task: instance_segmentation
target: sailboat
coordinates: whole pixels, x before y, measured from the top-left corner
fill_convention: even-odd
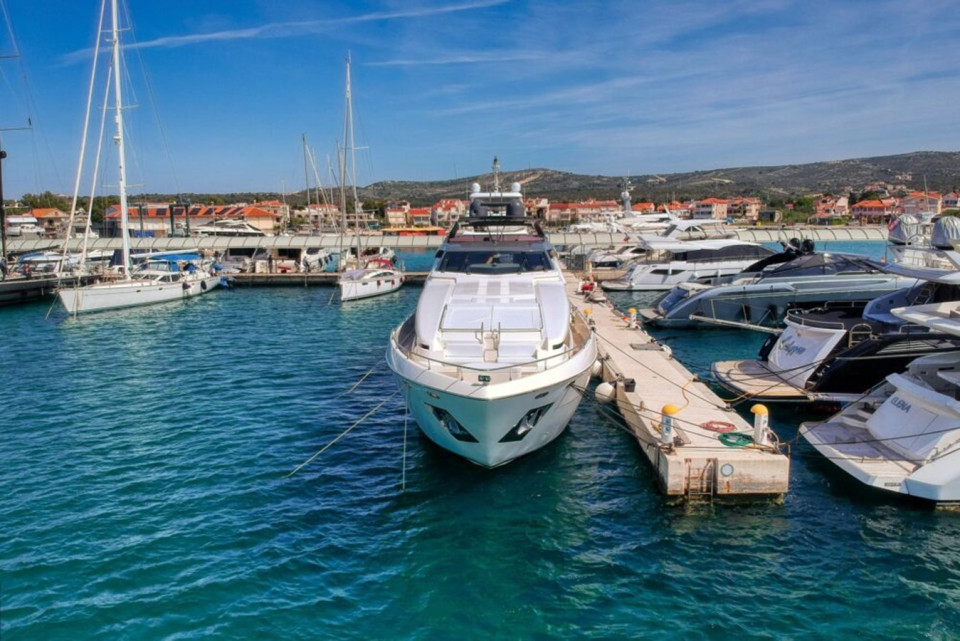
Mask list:
[[[198,295],[216,288],[222,279],[202,262],[200,252],[182,253],[175,262],[166,258],[150,257],[134,271],[131,255],[128,215],[121,80],[118,0],[110,0],[110,38],[112,58],[111,72],[108,76],[108,85],[112,75],[116,132],[114,140],[117,146],[118,166],[118,183],[122,236],[122,265],[119,279],[74,287],[61,287],[58,291],[59,300],[67,312],[74,315],[105,310],[146,305],[177,300]],[[98,57],[94,54],[94,77]],[[90,89],[92,95],[95,83],[91,82]],[[105,13],[101,6],[101,17]]]
[[[352,250],[355,257],[354,267],[343,269],[349,265],[347,259],[348,252],[341,252],[340,256],[341,270],[338,281],[340,296],[342,302],[387,294],[400,288],[403,282],[403,274],[393,261],[377,252],[372,255],[366,253],[362,247],[360,229],[362,210],[362,205],[359,201],[356,188],[356,167],[352,112],[351,62],[348,56],[346,63],[346,112],[344,130],[345,149],[341,159],[341,211],[343,219],[342,233],[346,233],[346,182],[350,179],[356,219],[354,231],[355,246]],[[348,173],[348,155],[350,165]]]

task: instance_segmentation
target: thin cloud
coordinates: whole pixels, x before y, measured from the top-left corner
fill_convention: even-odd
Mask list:
[[[396,67],[406,66],[455,65],[526,61],[547,59],[548,54],[535,52],[501,52],[486,54],[466,54],[416,59],[400,59],[368,63],[364,66]]]
[[[164,37],[149,41],[124,45],[129,49],[174,48],[206,43],[254,39],[280,38],[326,31],[333,27],[369,22],[409,19],[482,9],[504,4],[510,0],[478,0],[476,1],[436,7],[409,9],[405,10],[376,12],[355,16],[324,20],[293,21],[273,23],[250,28]],[[91,49],[84,49],[64,55],[63,60],[66,65],[89,57]]]

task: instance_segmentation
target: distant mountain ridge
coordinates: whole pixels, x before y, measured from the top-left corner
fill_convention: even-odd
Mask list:
[[[875,184],[921,191],[925,183],[929,190],[943,193],[960,189],[960,152],[921,151],[896,155],[790,165],[730,168],[671,174],[629,176],[633,202],[715,197],[757,196],[762,198],[809,195],[815,193],[846,194],[851,191],[859,192]],[[624,176],[596,176],[580,175],[547,169],[528,169],[519,171],[501,171],[501,185],[520,182],[527,196],[545,197],[555,202],[588,199],[619,199]],[[430,205],[443,198],[467,198],[470,183],[478,182],[486,188],[492,183],[492,173],[479,176],[443,181],[385,181],[372,184],[359,190],[362,199],[407,200],[416,206]]]

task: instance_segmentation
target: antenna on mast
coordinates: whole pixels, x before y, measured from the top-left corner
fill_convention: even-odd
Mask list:
[[[493,191],[496,192],[501,192],[500,184],[500,180],[499,176],[500,168],[499,161],[496,155],[493,160],[492,171],[493,169],[493,182],[494,180]]]

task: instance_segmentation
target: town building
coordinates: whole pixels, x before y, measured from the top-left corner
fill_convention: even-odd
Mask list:
[[[691,218],[701,220],[709,219],[718,220],[725,220],[728,215],[728,201],[723,199],[715,198],[707,198],[696,203],[695,207],[692,212]]]
[[[937,192],[925,192],[915,191],[902,198],[900,203],[902,213],[912,215],[918,218],[928,218],[938,215],[942,212],[943,199],[941,194]]]
[[[246,205],[194,205],[188,206],[169,203],[128,205],[128,224],[132,237],[162,237],[174,235],[186,235],[193,229],[201,225],[219,220],[242,220],[266,234],[273,234],[282,224],[281,214]],[[106,236],[115,237],[120,235],[121,213],[119,205],[111,205],[105,212],[103,228]]]
[[[762,205],[760,199],[753,197],[739,197],[728,200],[727,216],[737,219],[744,219],[753,222],[758,220]]]
[[[435,203],[431,209],[431,215],[434,224],[448,228],[453,226],[460,218],[466,214],[468,203],[462,199],[444,198]]]
[[[36,224],[43,229],[43,236],[50,238],[56,238],[64,236],[66,228],[68,223],[69,215],[57,208],[33,208],[30,213],[36,220]]]
[[[611,200],[598,201],[591,199],[583,202],[563,203],[550,203],[546,221],[551,224],[566,225],[578,221],[598,220],[618,213],[621,209],[621,205],[617,201]]]
[[[894,199],[871,199],[857,202],[851,208],[851,213],[852,217],[862,224],[878,224],[888,222],[900,213],[899,207]]]

